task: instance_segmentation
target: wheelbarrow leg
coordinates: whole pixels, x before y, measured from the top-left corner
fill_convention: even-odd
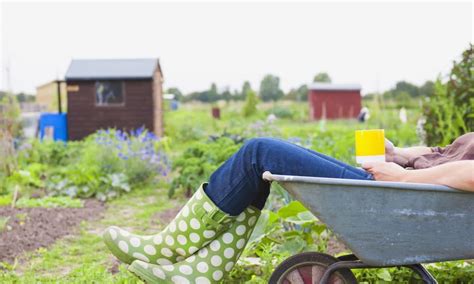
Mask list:
[[[403,266],[409,268],[416,272],[422,279],[425,283],[430,284],[435,284],[439,283],[437,281],[429,272],[423,265],[419,264],[415,264],[411,265]]]
[[[333,272],[343,268],[353,269],[356,268],[367,268],[371,267],[359,260],[354,260],[352,261],[339,261],[329,266],[328,266],[321,279],[319,283],[312,283],[315,284],[327,284]]]

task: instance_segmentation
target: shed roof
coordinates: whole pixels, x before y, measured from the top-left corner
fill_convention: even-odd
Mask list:
[[[70,65],[66,73],[65,78],[67,80],[86,80],[109,79],[113,80],[122,79],[150,79],[153,77],[154,73],[157,68],[161,71],[158,59],[90,59],[72,60]]]
[[[361,89],[361,85],[359,84],[343,84],[323,83],[313,83],[309,85],[309,89],[312,90],[336,91],[341,91],[339,90],[348,91],[360,91]]]

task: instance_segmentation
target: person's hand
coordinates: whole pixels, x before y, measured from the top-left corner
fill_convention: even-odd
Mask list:
[[[362,164],[362,168],[363,168],[367,171],[372,174],[376,181],[394,181],[398,182],[403,181],[408,173],[408,171],[399,165],[393,162],[367,162]]]
[[[386,138],[385,139],[385,157],[387,162],[393,162],[401,166],[405,166],[408,162],[408,159],[407,159],[398,153],[397,152],[398,149],[394,145],[391,141]]]

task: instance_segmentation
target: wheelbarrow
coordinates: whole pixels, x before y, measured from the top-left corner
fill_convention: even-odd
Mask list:
[[[281,284],[332,283],[358,283],[350,269],[392,267],[407,267],[417,273],[425,283],[437,283],[434,277],[420,264],[456,260],[474,259],[474,194],[457,190],[444,186],[429,184],[392,182],[280,175],[275,175],[267,171],[263,175],[264,180],[277,182],[299,201],[330,229],[353,253],[336,258],[330,255],[314,252],[301,253],[290,257],[281,263],[274,271],[269,282]]]

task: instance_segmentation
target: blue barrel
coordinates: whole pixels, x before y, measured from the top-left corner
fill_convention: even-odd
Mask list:
[[[64,113],[59,114],[57,113],[44,113],[40,115],[39,124],[40,140],[46,139],[52,139],[56,141],[60,140],[61,141],[67,141],[67,115]]]
[[[171,110],[175,111],[176,110],[179,108],[179,102],[176,100],[171,100],[170,105]]]

